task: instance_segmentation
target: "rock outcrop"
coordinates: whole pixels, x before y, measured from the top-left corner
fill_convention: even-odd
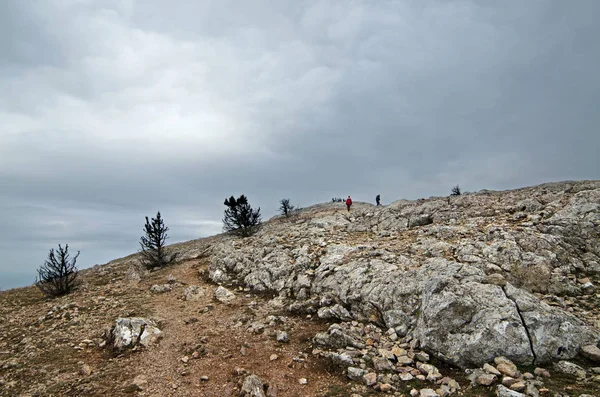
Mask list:
[[[557,183],[504,192],[485,191],[458,196],[412,201],[401,200],[386,207],[378,207],[357,203],[350,214],[334,203],[309,207],[294,218],[270,221],[256,236],[241,240],[224,238],[211,247],[209,277],[218,283],[240,285],[258,292],[274,292],[288,300],[290,310],[314,313],[325,319],[369,321],[393,331],[398,336],[419,339],[422,349],[461,367],[480,366],[497,356],[504,356],[519,364],[534,364],[573,358],[585,345],[595,345],[600,339],[600,319],[592,307],[598,307],[597,285],[600,281],[600,181]]]

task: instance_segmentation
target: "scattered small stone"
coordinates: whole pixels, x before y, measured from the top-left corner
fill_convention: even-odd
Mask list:
[[[401,348],[398,346],[394,346],[391,350],[392,353],[398,358],[398,357],[407,356],[407,352],[405,349]]]
[[[504,362],[502,362],[496,366],[497,370],[503,374],[513,378],[517,378],[521,375],[520,374],[516,366],[511,362],[510,363]]]
[[[276,360],[278,359],[278,355],[276,354],[271,354],[269,358],[271,362],[272,361]]]
[[[497,376],[493,374],[483,374],[476,378],[477,385],[478,384],[484,386],[489,386],[493,384],[497,381]]]
[[[486,362],[483,366],[483,370],[491,374],[493,374],[497,376],[501,376],[501,373],[493,366],[487,363]]]
[[[151,292],[154,293],[158,293],[156,294],[168,292],[172,290],[172,286],[168,284],[165,284],[161,285],[152,285],[150,289]]]
[[[277,342],[284,343],[290,342],[289,341],[289,337],[286,331],[277,331],[276,338]]]
[[[148,385],[148,381],[146,376],[144,375],[138,375],[132,380],[131,385],[126,388],[130,389],[142,391]]]
[[[560,361],[556,363],[553,366],[556,371],[561,373],[575,376],[578,378],[585,378],[587,372],[582,367],[576,364],[566,361]]]
[[[509,389],[502,385],[498,385],[496,389],[496,395],[499,397],[525,397],[525,395],[519,392],[512,390]]]
[[[537,376],[548,378],[552,377],[551,376],[549,371],[543,368],[538,368],[540,367],[536,368],[535,367],[534,374]]]
[[[595,362],[600,362],[600,348],[599,348],[595,345],[588,345],[581,348],[581,354],[585,357]]]
[[[247,397],[266,397],[263,390],[263,384],[261,380],[255,375],[250,375],[245,378],[241,390],[241,395]]]
[[[392,369],[392,365],[390,361],[388,359],[381,357],[374,357],[372,360],[374,369],[377,371],[388,371]]]
[[[379,385],[379,387],[380,391],[384,392],[388,392],[392,390],[392,385],[388,383],[383,383]]]
[[[347,370],[347,374],[348,378],[355,380],[360,379],[368,372],[363,369],[354,367],[348,367]]]
[[[510,386],[510,389],[515,391],[520,392],[524,391],[526,386],[522,381],[518,381]]]
[[[428,362],[430,358],[429,356],[430,355],[425,352],[420,351],[420,352],[415,353],[414,357],[415,359],[416,360],[421,362],[426,363]]]
[[[373,372],[371,372],[364,375],[363,378],[364,381],[367,386],[372,386],[376,384],[377,382],[377,374]]]
[[[512,385],[518,382],[518,380],[514,378],[508,376],[504,376],[501,383],[506,387],[510,388]]]
[[[300,378],[298,381],[299,384],[302,385],[306,385],[308,382],[306,378]]]
[[[396,360],[397,360],[397,364],[401,366],[410,365],[413,363],[413,360],[409,357],[405,355],[406,356],[398,356]]]
[[[189,359],[189,357],[187,356],[182,357],[180,360],[182,361],[180,362],[187,363],[188,363]]]
[[[252,322],[246,331],[256,334],[260,334],[264,332],[265,330],[265,326],[263,323],[259,322]]]
[[[539,397],[539,392],[537,388],[537,387],[542,385],[542,382],[536,381],[527,381],[526,383],[526,387],[524,391],[524,394],[534,397]]]
[[[214,298],[218,301],[222,303],[230,303],[236,299],[236,298],[235,294],[231,291],[222,286],[218,286],[214,293]]]
[[[431,389],[425,388],[427,389],[422,389],[420,390],[419,397],[440,397],[438,393],[432,389]]]
[[[84,364],[80,367],[79,372],[82,375],[87,376],[91,375],[92,371],[91,367],[87,364]]]
[[[201,299],[205,294],[205,292],[201,287],[194,285],[192,285],[184,290],[183,295],[184,300],[189,301],[197,301]]]
[[[203,381],[208,381],[209,379],[210,378],[206,375],[202,375],[201,377],[200,375],[200,380]]]
[[[378,352],[380,356],[388,360],[395,360],[395,356],[390,350],[384,349],[378,349]]]

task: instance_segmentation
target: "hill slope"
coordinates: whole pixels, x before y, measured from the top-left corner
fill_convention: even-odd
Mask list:
[[[545,365],[572,357],[591,367],[595,364],[578,356],[582,346],[594,346],[600,339],[600,184],[594,181],[554,183],[505,192],[482,192],[460,196],[396,202],[383,208],[356,202],[349,214],[341,203],[320,204],[305,209],[292,218],[273,217],[256,235],[243,241],[226,234],[171,246],[180,253],[180,263],[151,273],[140,269],[135,255],[82,271],[83,284],[73,295],[47,301],[32,287],[0,292],[0,395],[194,395],[217,396],[237,395],[250,372],[269,384],[270,396],[328,396],[366,395],[378,389],[399,395],[415,389],[452,389],[419,361],[433,360],[444,373],[459,381],[464,392],[487,396],[487,389],[469,388],[462,372],[441,363],[472,369],[503,355],[520,365]],[[106,345],[105,330],[120,317],[150,317],[162,331],[162,340],[146,348],[116,352]],[[546,387],[559,391],[567,381],[574,391],[594,390],[599,384],[590,370],[582,382],[556,375],[544,381]],[[237,293],[233,301],[224,304],[213,297],[219,283]],[[362,370],[377,374],[375,383],[366,388]],[[290,342],[277,342],[278,330],[288,333]],[[355,374],[356,381],[348,385],[346,376]]]

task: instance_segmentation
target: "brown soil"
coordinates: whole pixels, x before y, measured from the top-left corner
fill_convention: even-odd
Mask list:
[[[237,302],[227,306],[212,299],[215,286],[199,278],[199,269],[206,266],[199,260],[190,260],[150,274],[137,283],[97,276],[89,271],[84,278],[84,287],[66,297],[47,301],[34,287],[9,290],[0,294],[0,395],[5,396],[131,396],[236,396],[246,373],[254,374],[277,390],[277,396],[295,396],[346,395],[346,380],[338,369],[330,367],[328,363],[312,355],[311,339],[316,333],[327,329],[327,324],[312,319],[291,317],[281,310],[269,309],[268,298],[237,291]],[[157,320],[164,336],[156,346],[119,355],[106,348],[98,348],[105,328],[113,324],[117,317],[142,316]],[[199,301],[184,301],[183,292],[188,285],[200,285],[206,292]],[[166,284],[168,274],[176,280],[172,291],[160,294],[153,294],[148,291],[152,284]],[[145,375],[149,382],[141,391],[132,386],[132,380],[139,375]],[[258,334],[248,331],[248,325],[255,321],[265,323],[265,331]],[[287,316],[284,324],[268,326],[267,315]],[[285,330],[290,336],[289,343],[277,343],[275,336],[276,330]],[[54,305],[60,307],[50,319],[41,320]],[[79,373],[84,363],[92,368],[90,376]],[[72,315],[74,308],[59,309],[69,303],[78,307],[77,316]],[[95,343],[80,349],[80,343],[87,338]],[[203,352],[197,359],[190,355],[196,350]],[[300,385],[299,378],[307,378],[308,384]],[[181,360],[185,355],[190,359],[186,364]],[[271,354],[276,354],[278,358],[270,361]],[[208,376],[208,381],[202,381],[200,376]]]

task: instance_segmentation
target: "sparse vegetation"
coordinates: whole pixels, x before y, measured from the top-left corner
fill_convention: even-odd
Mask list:
[[[459,185],[457,185],[453,187],[451,191],[451,196],[458,196],[462,194],[460,189]]]
[[[223,221],[225,230],[239,235],[242,237],[247,237],[252,235],[257,232],[262,222],[260,212],[260,208],[253,210],[245,195],[241,195],[237,200],[232,195],[229,199],[225,199],[224,205],[228,208],[224,212],[224,217]]]
[[[37,288],[48,297],[54,297],[66,295],[72,291],[76,285],[78,271],[76,261],[80,253],[79,250],[76,255],[71,259],[68,250],[68,244],[63,248],[59,243],[57,251],[51,249],[43,265],[37,270],[38,274],[35,281]]]
[[[142,265],[148,269],[167,266],[175,261],[177,254],[175,253],[167,253],[165,249],[165,244],[168,237],[166,233],[169,229],[169,228],[165,226],[162,218],[160,212],[157,212],[156,218],[152,218],[150,222],[149,217],[145,217],[146,223],[144,228],[145,236],[141,236],[140,244],[141,248],[140,252],[142,257],[141,260]]]
[[[290,199],[286,198],[280,200],[280,205],[279,209],[282,215],[285,215],[285,217],[289,217],[296,207],[290,203]]]

